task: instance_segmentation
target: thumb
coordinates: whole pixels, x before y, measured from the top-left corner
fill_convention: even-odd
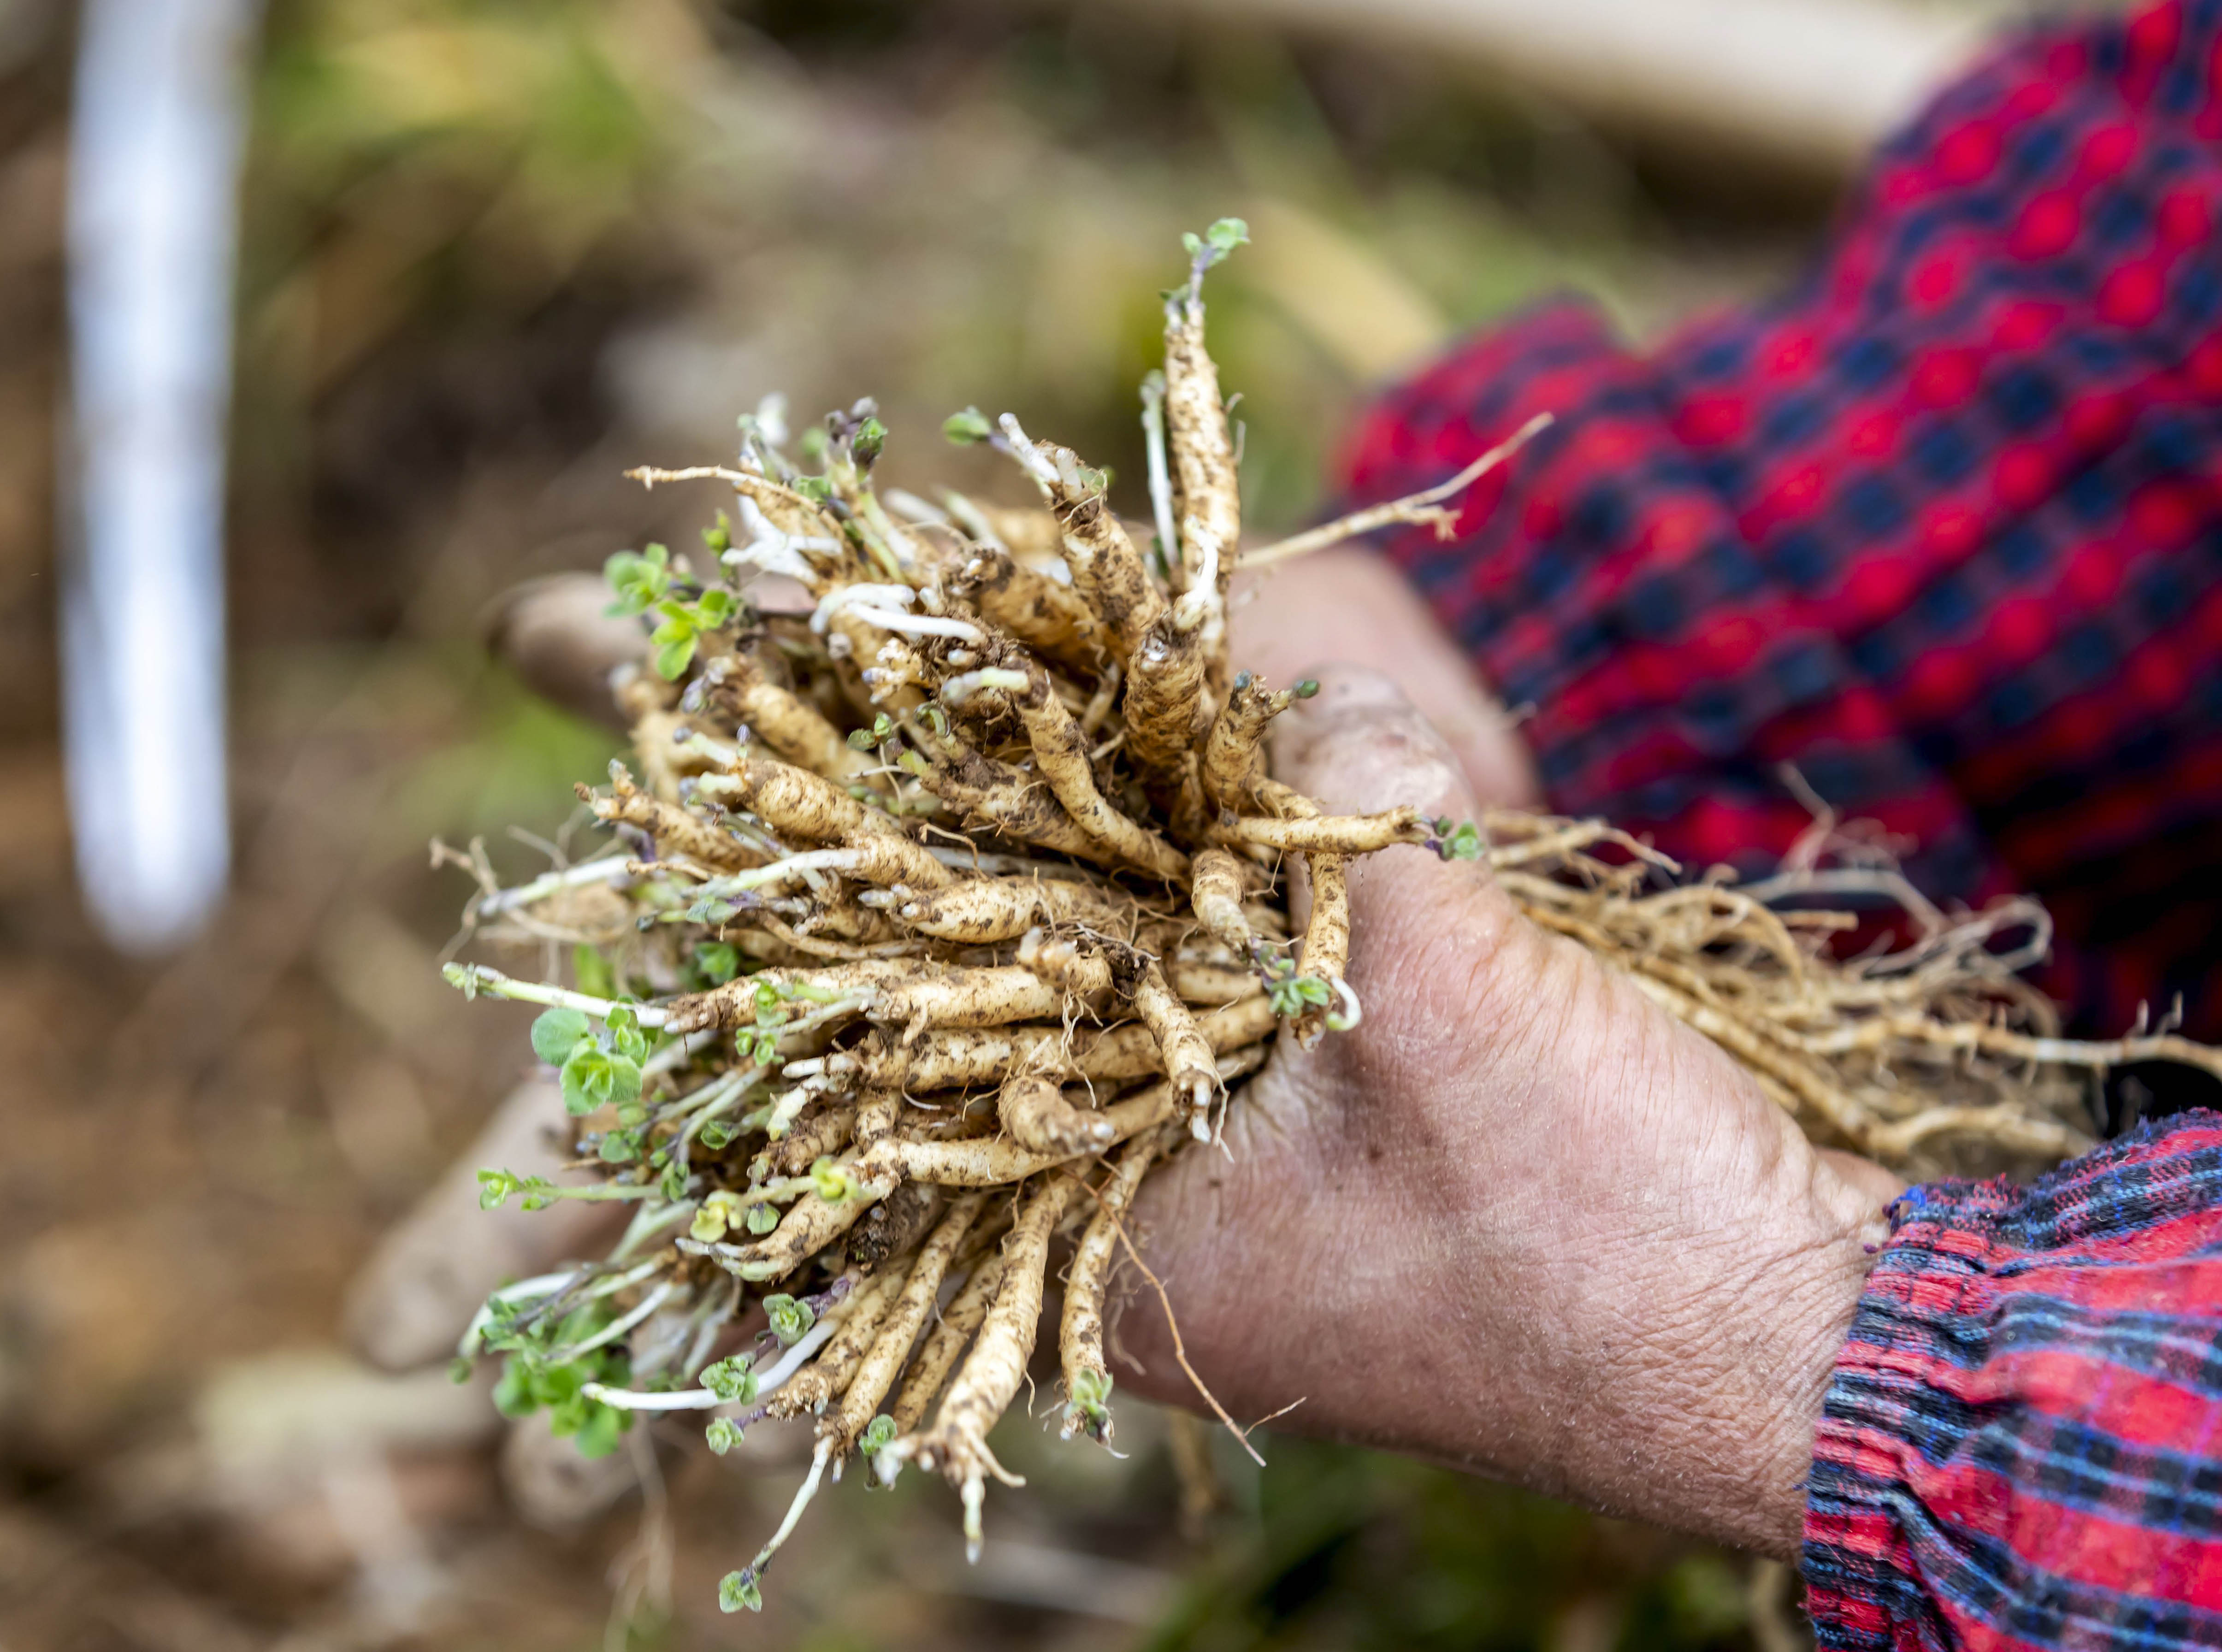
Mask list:
[[[1317,695],[1293,706],[1273,724],[1273,771],[1277,778],[1316,801],[1328,813],[1364,813],[1410,803],[1431,814],[1469,818],[1478,811],[1453,749],[1388,675],[1364,667],[1332,663],[1311,673],[1320,685]]]
[[[1403,845],[1346,862],[1352,933],[1348,981],[1364,1005],[1375,1039],[1408,1017],[1396,1008],[1433,1005],[1454,1021],[1466,1006],[1436,999],[1446,983],[1473,983],[1473,960],[1497,958],[1516,920],[1516,910],[1483,864],[1444,860],[1425,849]],[[1369,669],[1334,664],[1315,672],[1321,690],[1275,719],[1275,776],[1334,813],[1362,813],[1410,804],[1429,816],[1468,820],[1480,813],[1454,750],[1388,676]],[[1308,921],[1310,889],[1299,864],[1291,901],[1296,924]],[[1420,1014],[1413,1031],[1423,1031],[1430,1014]]]
[[[530,581],[505,592],[480,618],[480,630],[488,650],[511,666],[537,694],[587,719],[621,728],[625,726],[611,690],[612,674],[618,667],[646,659],[646,636],[638,620],[608,614],[609,588],[599,575],[582,573],[556,575]]]

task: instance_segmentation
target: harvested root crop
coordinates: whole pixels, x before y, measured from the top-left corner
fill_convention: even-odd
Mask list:
[[[582,1176],[562,1183],[482,1171],[484,1203],[622,1203],[632,1220],[609,1255],[497,1291],[463,1338],[463,1357],[505,1354],[505,1409],[547,1404],[586,1451],[609,1451],[640,1412],[700,1412],[720,1454],[762,1418],[813,1419],[813,1466],[784,1523],[720,1591],[727,1609],[757,1606],[766,1569],[818,1491],[857,1460],[883,1479],[912,1464],[950,1479],[976,1545],[988,1481],[1008,1479],[989,1434],[1023,1388],[1051,1278],[1065,1269],[1058,1337],[1065,1433],[1113,1437],[1104,1323],[1136,1192],[1167,1159],[1208,1142],[1286,1029],[1289,1060],[1358,1021],[1345,868],[1359,856],[1422,853],[1483,863],[1535,921],[1590,947],[1736,1058],[1817,1138],[1926,1170],[1981,1152],[2037,1160],[2080,1148],[2079,1102],[2109,1065],[2163,1057],[2222,1070],[2222,1058],[2160,1030],[2101,1046],[2066,1041],[2018,972],[2043,951],[2043,915],[2024,901],[1949,918],[1824,820],[1780,875],[1758,884],[1695,877],[1607,825],[1506,813],[1459,824],[1384,797],[1365,815],[1332,815],[1271,775],[1270,725],[1313,685],[1263,683],[1227,658],[1227,582],[1238,560],[1266,563],[1392,521],[1451,526],[1448,487],[1243,555],[1234,444],[1203,333],[1202,276],[1244,236],[1233,220],[1191,240],[1189,279],[1167,300],[1167,372],[1145,389],[1156,556],[1110,507],[1105,474],[1007,417],[955,416],[947,433],[1000,449],[1032,511],[879,493],[872,473],[887,435],[869,401],[827,418],[820,443],[791,444],[774,403],[747,420],[735,465],[637,473],[647,483],[708,480],[731,491],[699,559],[622,552],[607,568],[618,606],[648,628],[650,665],[621,687],[638,755],[586,797],[607,851],[503,889],[474,852],[476,933],[571,958],[568,984],[450,964],[458,987],[543,1005],[531,1044],[560,1077]],[[758,612],[748,589],[764,573],[800,582],[815,605],[807,615]],[[1314,898],[1302,934],[1291,936],[1289,873],[1304,864]]]

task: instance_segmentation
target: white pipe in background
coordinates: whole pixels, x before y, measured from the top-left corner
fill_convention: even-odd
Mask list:
[[[78,877],[92,915],[112,944],[139,953],[173,949],[196,933],[223,893],[229,857],[226,767],[223,538],[238,186],[248,92],[247,66],[260,0],[87,0],[82,14],[72,120],[68,229],[73,449],[66,454],[60,495],[70,522],[61,603],[65,746]]]
[[[1127,0],[1201,18],[1235,18],[1424,55],[1438,66],[1471,65],[1534,89],[1601,124],[1761,157],[1781,167],[1835,175],[1849,169],[1972,56],[1988,31],[2017,9],[2008,4],[1945,6],[1908,0]]]

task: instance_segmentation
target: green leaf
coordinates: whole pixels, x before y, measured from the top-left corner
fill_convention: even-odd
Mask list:
[[[757,1390],[757,1378],[750,1368],[752,1362],[748,1354],[737,1354],[707,1366],[701,1373],[700,1385],[717,1395],[722,1403],[747,1404],[755,1398]]]
[[[640,1154],[640,1140],[631,1131],[614,1130],[604,1134],[599,1146],[599,1156],[605,1163],[628,1164],[637,1161]]]
[[[630,1414],[605,1404],[586,1401],[586,1413],[576,1434],[575,1448],[582,1458],[593,1460],[608,1455],[617,1448],[621,1436],[631,1421]]]
[[[695,961],[701,974],[713,985],[721,985],[735,978],[739,971],[740,961],[737,948],[730,943],[710,942],[699,945],[695,950]]]
[[[535,1052],[546,1064],[561,1068],[566,1062],[581,1040],[591,1036],[591,1021],[584,1013],[574,1008],[559,1008],[548,1009],[534,1021],[530,1038]]]
[[[618,599],[608,611],[614,614],[641,614],[662,597],[670,587],[668,549],[661,544],[650,544],[643,554],[626,550],[617,552],[606,560],[603,575]]]
[[[668,620],[658,627],[650,639],[653,646],[652,663],[656,673],[668,681],[675,681],[684,675],[694,658],[698,641],[695,629],[690,621]]]
[[[969,406],[960,411],[951,415],[944,422],[943,433],[947,440],[956,444],[970,444],[990,440],[995,433],[995,426],[976,406]]]
[[[538,1407],[538,1401],[533,1392],[524,1359],[512,1354],[505,1360],[493,1396],[494,1404],[503,1416],[515,1420],[528,1415]]]
[[[808,1173],[819,1197],[831,1203],[839,1203],[853,1196],[859,1189],[854,1174],[829,1155],[819,1157],[812,1165]]]
[[[896,1435],[896,1426],[892,1416],[882,1414],[875,1416],[859,1437],[858,1445],[859,1451],[867,1455],[876,1453],[893,1442]]]
[[[860,468],[869,469],[880,455],[887,437],[887,428],[876,416],[868,416],[859,425],[851,438],[851,451],[853,461]]]
[[[739,603],[731,592],[720,587],[712,587],[705,590],[694,606],[694,620],[699,628],[707,631],[721,629],[730,623],[738,612]]]
[[[1245,219],[1231,217],[1215,221],[1206,232],[1204,239],[1222,257],[1232,252],[1236,247],[1248,243],[1250,238]]]
[[[697,1139],[706,1150],[713,1152],[721,1151],[731,1142],[735,1136],[734,1128],[722,1121],[713,1121],[704,1125],[697,1134]]]
[[[772,1232],[776,1227],[780,1220],[779,1213],[775,1207],[767,1203],[750,1206],[745,1217],[745,1224],[750,1234],[761,1237]]]
[[[791,1347],[808,1332],[816,1321],[816,1314],[807,1303],[788,1295],[775,1294],[763,1298],[770,1329],[782,1346]]]
[[[725,512],[720,510],[716,512],[714,525],[701,530],[701,537],[706,548],[715,556],[721,556],[731,548],[732,543],[730,520]]]
[[[756,1580],[748,1572],[736,1571],[727,1574],[719,1583],[719,1601],[721,1611],[730,1614],[744,1610],[760,1613],[763,1605],[761,1591]]]
[[[744,1438],[744,1429],[730,1419],[715,1417],[706,1425],[705,1435],[706,1443],[713,1454],[723,1457]]]
[[[642,1075],[638,1063],[623,1053],[604,1050],[588,1040],[577,1045],[560,1071],[560,1084],[567,1110],[574,1116],[582,1116],[606,1105],[636,1100],[641,1092]]]

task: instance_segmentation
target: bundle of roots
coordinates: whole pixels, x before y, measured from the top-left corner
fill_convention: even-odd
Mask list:
[[[1273,719],[1313,685],[1272,686],[1229,667],[1226,619],[1241,527],[1234,440],[1203,332],[1203,273],[1244,238],[1233,220],[1190,240],[1189,279],[1166,298],[1165,367],[1143,387],[1152,523],[1132,533],[1107,503],[1108,477],[1067,449],[967,410],[946,433],[998,448],[1039,496],[1025,510],[874,488],[884,430],[865,403],[790,442],[774,403],[747,420],[736,466],[638,475],[729,486],[701,572],[657,547],[611,560],[618,605],[643,619],[652,665],[618,684],[638,757],[583,798],[612,839],[599,856],[503,889],[474,850],[469,924],[480,936],[568,950],[574,984],[531,983],[474,964],[449,966],[456,985],[547,1006],[532,1033],[574,1115],[581,1182],[482,1171],[483,1202],[631,1201],[637,1215],[609,1256],[499,1290],[470,1326],[461,1354],[509,1356],[498,1398],[512,1412],[545,1404],[587,1451],[608,1450],[639,1412],[701,1411],[721,1453],[758,1418],[815,1418],[812,1467],[786,1522],[720,1592],[727,1610],[758,1605],[764,1568],[825,1476],[858,1455],[884,1480],[913,1462],[952,1481],[976,1546],[986,1480],[1009,1480],[988,1436],[1024,1385],[1051,1270],[1064,1261],[1060,1342],[1064,1432],[1110,1441],[1105,1304],[1137,1188],[1171,1153],[1212,1141],[1241,1083],[1284,1038],[1294,1059],[1363,1013],[1348,983],[1347,861],[1399,846],[1484,863],[1533,919],[1625,968],[1659,1003],[1742,1061],[1817,1137],[1918,1166],[1976,1143],[2037,1159],[2075,1151],[2085,1089],[2110,1064],[2161,1056],[2222,1066],[2167,1030],[2107,1046],[2066,1042],[2017,972],[2043,951],[2043,914],[2024,901],[1955,921],[1916,895],[1879,852],[1824,821],[1768,883],[1696,877],[1607,825],[1509,813],[1453,823],[1390,798],[1368,815],[1333,816],[1270,775],[1265,739]],[[1394,522],[1451,526],[1445,503],[1534,429],[1436,488],[1240,556],[1263,565]],[[1300,863],[1310,899],[1300,934],[1290,926],[1290,873]],[[1846,930],[1888,938],[1845,958]],[[767,584],[808,594],[776,612]]]

